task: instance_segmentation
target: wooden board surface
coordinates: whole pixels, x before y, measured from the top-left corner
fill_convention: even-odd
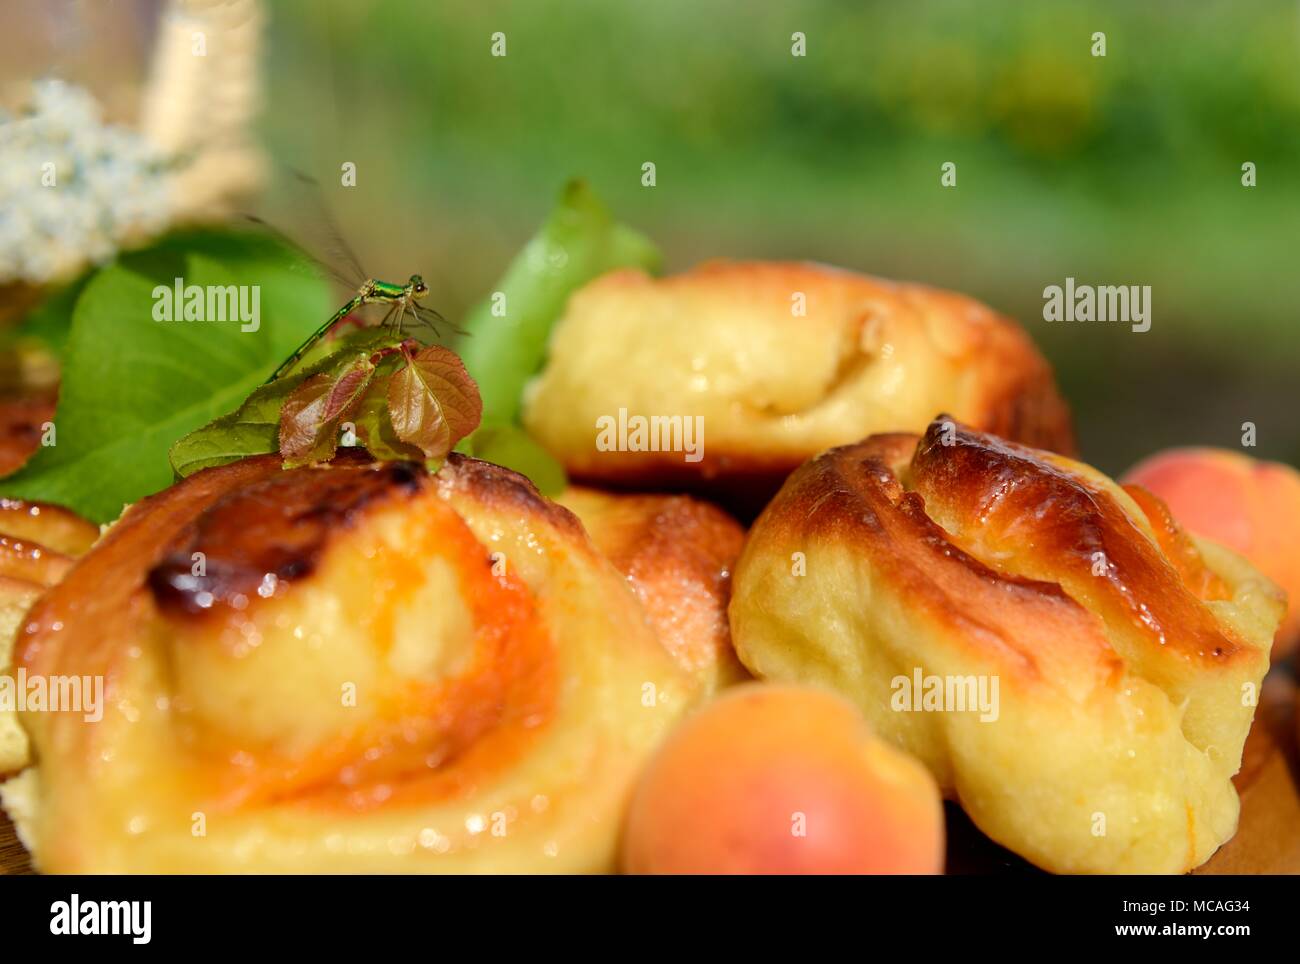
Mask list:
[[[0,874],[28,874],[33,873],[26,851],[18,841],[11,822],[0,809]]]
[[[1237,833],[1196,874],[1300,874],[1300,748],[1297,743],[1297,689],[1294,677],[1280,667],[1267,680],[1257,717],[1244,751],[1242,768],[1235,780],[1243,804]],[[948,872],[955,874],[1041,874],[1040,870],[989,840],[968,820],[958,806],[947,805]],[[12,825],[0,810],[0,874],[32,873],[27,853],[17,839]]]

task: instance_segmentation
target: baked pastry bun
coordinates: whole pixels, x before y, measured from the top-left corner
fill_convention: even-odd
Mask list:
[[[491,464],[453,455],[439,473],[347,453],[325,467],[283,471],[271,455],[206,470],[130,508],[91,552],[35,606],[19,638],[16,660],[29,674],[101,676],[107,702],[99,723],[74,713],[23,713],[37,765],[3,786],[4,801],[39,869],[54,872],[557,872],[610,870],[629,788],[643,759],[688,703],[692,684],[674,664],[624,577],[594,548],[572,513],[547,501],[522,477]]]
[[[755,523],[737,568],[730,611],[734,643],[743,662],[757,677],[824,684],[855,700],[878,732],[924,761],[985,834],[1043,868],[1059,872],[1184,872],[1204,862],[1235,831],[1239,806],[1233,786],[1283,602],[1277,589],[1239,556],[1182,532],[1158,500],[1142,489],[1120,487],[1087,465],[967,429],[942,416],[921,436],[891,433],[828,451],[800,468]]]
[[[99,536],[99,527],[62,507],[0,497],[0,676],[14,681],[11,664],[15,636],[30,608],[43,592],[63,578],[78,557],[86,552]],[[11,700],[0,701],[0,778],[27,765],[29,751],[28,740],[14,713],[6,710]]]
[[[631,589],[642,603],[660,641],[702,695],[709,695],[724,686],[749,678],[732,647],[727,611],[732,571],[744,544],[744,530],[733,518],[711,504],[682,495],[642,494],[621,495],[572,485],[555,500],[576,514],[598,549],[625,575]]]
[[[792,470],[819,451],[882,431],[922,431],[936,411],[948,411],[974,427],[1068,455],[1074,445],[1068,408],[1057,392],[1050,368],[1018,325],[968,297],[915,284],[895,283],[811,263],[711,261],[679,275],[656,279],[634,269],[610,272],[574,293],[552,334],[547,364],[525,394],[525,425],[579,479],[634,488],[687,487],[764,502]]]

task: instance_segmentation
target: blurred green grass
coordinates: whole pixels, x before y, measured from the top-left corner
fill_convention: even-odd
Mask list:
[[[1243,420],[1259,426],[1258,454],[1300,463],[1293,373],[1300,362],[1300,273],[1296,266],[1300,203],[1300,9],[1295,2],[1094,2],[741,3],[736,0],[442,2],[280,0],[273,4],[267,139],[277,156],[337,186],[340,163],[358,164],[357,188],[327,192],[348,234],[377,273],[425,272],[445,314],[458,315],[487,288],[570,175],[587,176],[620,216],[660,240],[671,270],[717,255],[808,258],[964,290],[1019,318],[1048,353],[1077,412],[1085,455],[1114,472],[1151,450],[1171,444],[1238,445]],[[1138,335],[1119,325],[1042,322],[1042,289],[1068,276],[1083,283],[1152,285],[1153,328]],[[958,187],[940,188],[942,162],[956,162]],[[1241,163],[1257,164],[1259,187],[1241,187]],[[507,57],[490,57],[492,32],[506,33]],[[1090,56],[1092,32],[1106,32],[1107,57]],[[790,56],[792,32],[807,34],[807,57]],[[644,161],[657,165],[657,186],[639,184]]]

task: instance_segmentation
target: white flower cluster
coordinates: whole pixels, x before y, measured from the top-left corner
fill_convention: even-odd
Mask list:
[[[125,128],[103,123],[98,103],[87,91],[56,79],[34,83],[32,100],[26,112],[16,116],[0,115],[0,283],[16,280],[37,283],[68,278],[87,265],[111,258],[122,245],[160,233],[168,224],[170,208],[165,160],[141,136]]]

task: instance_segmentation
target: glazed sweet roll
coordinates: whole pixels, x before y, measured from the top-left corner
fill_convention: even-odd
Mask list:
[[[11,664],[14,639],[30,608],[45,591],[64,577],[76,559],[87,551],[99,536],[99,527],[62,507],[0,497],[0,688],[0,753],[0,778],[26,765],[29,757],[29,741],[16,716],[15,707],[27,700],[20,693],[20,681]]]
[[[69,713],[24,713],[37,764],[4,786],[4,800],[39,868],[56,872],[544,872],[609,870],[628,792],[639,765],[698,689],[674,663],[622,573],[596,550],[572,513],[544,499],[520,475],[456,455],[434,476],[419,466],[344,455],[328,466],[284,471],[272,456],[205,470],[131,508],[93,551],[35,607],[19,637],[16,659],[30,673],[102,676],[108,704],[99,723]]]
[[[1074,449],[1070,417],[1045,361],[1018,325],[968,297],[915,284],[892,282],[809,263],[712,261],[678,275],[655,279],[634,269],[608,273],[574,293],[553,332],[546,365],[525,394],[527,427],[578,479],[631,488],[681,487],[708,491],[752,504],[773,494],[788,473],[819,451],[884,431],[922,431],[936,411],[948,411],[975,427],[1068,455]]]
[[[1124,489],[1082,463],[979,433],[941,417],[921,436],[891,433],[829,451],[799,468],[755,524],[737,568],[731,612],[733,637],[742,662],[759,677],[827,685],[856,700],[877,731],[919,757],[988,836],[1048,870],[1064,872],[1183,872],[1204,862],[1235,830],[1239,802],[1233,786],[1282,605],[1278,590],[1239,556],[1182,532],[1156,497],[1136,487]]]

